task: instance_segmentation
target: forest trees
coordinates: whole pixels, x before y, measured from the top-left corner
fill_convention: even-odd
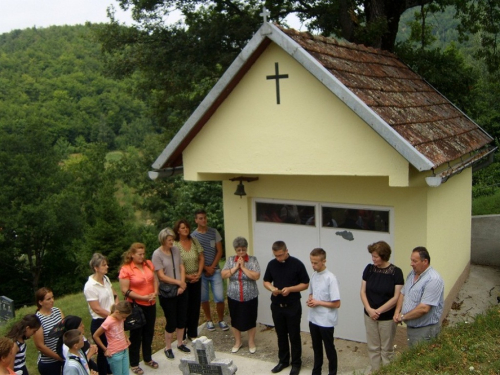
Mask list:
[[[270,11],[272,21],[286,24],[285,17],[292,13],[298,16],[312,32],[341,37],[350,41],[393,51],[397,50],[396,37],[401,16],[407,9],[429,15],[443,10],[445,6],[452,7],[460,25],[459,30],[462,39],[476,35],[481,41],[473,53],[475,57],[488,64],[491,72],[500,66],[496,61],[499,51],[500,3],[489,0],[377,0],[303,1],[283,0],[275,1],[211,0],[119,0],[122,8],[131,8],[137,25],[133,27],[121,27],[110,14],[111,22],[98,30],[98,38],[102,44],[109,71],[113,76],[123,78],[138,72],[141,79],[139,91],[151,97],[159,122],[171,132],[175,132],[245,45],[262,23],[261,11],[264,4]],[[162,21],[173,9],[180,10],[184,16],[183,23],[168,25]],[[403,54],[406,59],[416,55],[425,49],[431,49],[429,43],[422,47],[409,45],[416,52]],[[437,54],[438,50],[427,57],[447,58]],[[419,19],[425,30],[426,16]],[[464,85],[472,83],[467,76],[467,81]],[[439,60],[435,64],[439,70]],[[404,61],[411,65],[413,61]]]
[[[164,139],[165,144],[184,122],[262,23],[262,5],[271,11],[271,21],[286,24],[285,16],[295,13],[311,32],[338,37],[395,52],[402,59],[496,138],[500,136],[499,126],[500,110],[494,87],[499,85],[500,2],[488,0],[345,0],[333,1],[323,0],[305,1],[283,0],[274,1],[210,0],[119,0],[122,8],[131,8],[137,25],[133,27],[122,28],[110,14],[111,22],[98,31],[109,70],[115,77],[126,77],[136,73],[142,78],[139,91],[154,98],[153,105],[159,120],[165,130]],[[445,45],[436,46],[431,43],[433,31],[428,20],[433,16],[439,17],[439,12],[452,9],[459,33]],[[396,41],[401,15],[406,11],[414,12],[417,17],[413,23],[413,38],[401,43]],[[168,26],[163,20],[173,9],[182,11],[184,22]],[[471,38],[469,44],[458,47],[458,42]]]
[[[116,146],[128,142],[139,145],[147,134],[152,132],[154,122],[145,119],[146,104],[127,93],[127,81],[117,82],[101,75],[98,45],[92,41],[90,28],[81,26],[64,26],[38,30],[34,28],[0,35],[0,170],[0,253],[2,293],[14,299],[16,304],[31,303],[34,289],[46,284],[58,295],[80,290],[89,271],[87,264],[93,252],[101,250],[118,267],[121,255],[135,238],[133,223],[129,213],[119,203],[116,196],[117,173],[112,163],[106,161],[106,154]]]

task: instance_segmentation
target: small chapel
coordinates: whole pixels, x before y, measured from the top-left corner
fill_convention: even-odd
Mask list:
[[[222,181],[226,253],[232,255],[231,243],[236,236],[243,236],[249,240],[249,253],[257,257],[263,274],[268,262],[273,258],[271,247],[275,240],[284,240],[291,255],[301,259],[310,273],[309,252],[319,246],[327,251],[327,266],[339,279],[342,306],[339,310],[339,324],[335,331],[335,337],[366,342],[362,305],[359,295],[363,268],[372,261],[366,246],[377,241],[386,241],[392,248],[391,262],[401,268],[405,275],[410,271],[410,253],[417,246],[426,246],[431,256],[431,264],[445,280],[445,316],[456,294],[468,274],[470,264],[472,171],[488,162],[494,154],[493,138],[394,55],[389,52],[284,28],[265,21],[228,69],[153,164],[151,179],[182,171],[185,181]],[[270,294],[258,280],[260,291],[258,319],[260,323],[271,325]],[[302,330],[308,331],[306,299],[308,293],[303,292]]]

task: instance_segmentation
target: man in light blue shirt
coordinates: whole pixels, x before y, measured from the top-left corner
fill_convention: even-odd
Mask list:
[[[412,251],[411,258],[411,265],[412,269],[407,278],[398,300],[393,320],[397,323],[405,322],[407,326],[407,333],[409,345],[412,346],[419,342],[424,340],[428,341],[436,337],[440,331],[440,319],[443,311],[444,301],[444,282],[439,273],[430,266],[430,255],[425,247],[417,247]]]

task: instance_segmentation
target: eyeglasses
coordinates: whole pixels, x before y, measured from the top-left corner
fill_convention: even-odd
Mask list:
[[[245,248],[240,248],[235,250],[237,252],[245,252],[248,250]]]

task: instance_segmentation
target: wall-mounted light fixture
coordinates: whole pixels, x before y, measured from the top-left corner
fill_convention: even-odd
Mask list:
[[[243,181],[245,181],[249,183],[253,181],[255,181],[259,179],[258,177],[249,177],[241,176],[239,177],[231,178],[230,181],[239,181],[236,191],[234,194],[240,196],[240,198],[246,194],[243,183]]]
[[[429,187],[439,187],[443,181],[443,179],[442,177],[438,175],[439,176],[433,176],[427,177],[425,178],[426,182]]]

